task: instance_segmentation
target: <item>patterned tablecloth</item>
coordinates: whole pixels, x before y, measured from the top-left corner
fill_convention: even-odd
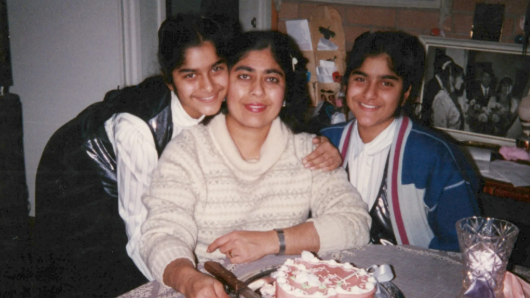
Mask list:
[[[400,289],[406,298],[440,298],[455,297],[462,286],[462,261],[459,253],[451,253],[434,250],[426,250],[408,246],[391,246],[369,245],[361,248],[318,255],[323,259],[333,259],[342,263],[348,262],[358,267],[366,268],[372,265],[390,264],[394,271],[395,279],[391,282]],[[217,260],[239,277],[248,276],[265,268],[281,264],[288,258],[293,258],[293,256],[278,256],[270,255],[260,260],[246,264],[232,264],[226,259]],[[184,298],[181,294],[157,282],[153,281],[120,296],[124,298]],[[199,269],[205,273],[200,264]]]

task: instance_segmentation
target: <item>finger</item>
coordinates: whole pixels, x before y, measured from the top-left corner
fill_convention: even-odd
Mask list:
[[[220,282],[216,280],[214,284],[214,291],[216,295],[216,297],[221,298],[230,298],[226,292],[225,291],[223,286]]]
[[[322,171],[326,172],[334,170],[340,166],[340,163],[336,163],[336,162],[332,164],[332,165],[321,168]]]
[[[238,264],[245,263],[245,262],[242,256],[236,256],[232,258],[230,258],[230,262],[233,264]]]
[[[221,247],[228,243],[231,239],[231,233],[224,235],[214,240],[207,248],[207,253],[210,253]]]
[[[327,152],[327,151],[322,148],[320,148],[321,145],[325,143],[329,143],[330,144],[329,140],[325,137],[321,136],[317,136],[312,139],[312,143],[316,146],[315,150],[303,159],[303,162],[306,167],[307,168],[313,165],[314,165],[314,163],[312,164],[306,165],[307,163],[311,163],[314,159]]]
[[[318,137],[321,144],[328,143],[332,144],[331,143],[330,140],[326,137],[324,136],[320,136]]]
[[[325,148],[321,147],[323,146],[319,146],[303,159],[303,163],[306,168],[310,167],[310,166],[314,165],[314,160],[319,157],[326,152]]]
[[[311,170],[315,170],[319,169],[323,167],[330,166],[331,164],[331,160],[330,160],[323,155],[322,155],[312,160],[309,164],[308,162],[309,167]]]
[[[239,256],[240,254],[238,250],[233,247],[229,248],[220,247],[220,252],[224,253],[229,260],[230,258],[231,262],[234,258]]]

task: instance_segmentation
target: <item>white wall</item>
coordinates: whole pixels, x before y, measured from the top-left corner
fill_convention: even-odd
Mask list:
[[[20,96],[23,108],[24,140],[26,171],[32,209],[29,215],[35,215],[34,199],[36,170],[44,147],[55,130],[72,118],[91,103],[102,100],[105,92],[122,84],[123,80],[121,36],[121,9],[119,0],[78,1],[74,0],[7,0],[14,85],[9,91]]]
[[[131,0],[92,0],[88,1],[68,0],[7,0],[12,65],[14,84],[9,91],[20,96],[23,108],[24,139],[26,170],[31,206],[30,216],[35,216],[35,186],[36,170],[44,147],[51,136],[56,130],[93,102],[101,101],[106,92],[119,86],[124,86],[125,74],[134,73],[137,80],[128,83],[137,83],[144,77],[156,73],[156,54],[157,30],[165,15],[164,0],[149,1]],[[133,5],[132,20],[125,24],[124,19],[124,6]],[[124,35],[124,31],[129,32],[132,27],[138,42],[132,44]],[[134,53],[133,58],[126,61],[125,52]]]

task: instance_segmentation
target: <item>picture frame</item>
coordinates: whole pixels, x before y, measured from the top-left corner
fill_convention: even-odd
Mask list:
[[[516,138],[521,134],[522,130],[517,114],[517,107],[522,97],[528,95],[530,72],[529,57],[522,56],[522,45],[487,41],[456,39],[428,36],[418,36],[425,48],[426,54],[425,73],[418,101],[421,107],[421,111],[417,113],[423,123],[446,132],[458,141],[472,145],[499,146],[514,146]],[[462,81],[460,87],[458,76]]]
[[[440,9],[442,0],[319,0],[319,2],[335,4],[360,5],[369,6],[392,7],[422,8]],[[278,3],[278,0],[274,1]]]

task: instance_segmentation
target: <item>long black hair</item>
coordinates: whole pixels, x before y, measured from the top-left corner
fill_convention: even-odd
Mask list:
[[[309,132],[308,122],[310,115],[311,100],[308,93],[307,71],[306,66],[308,61],[303,55],[295,41],[288,35],[275,31],[251,31],[243,34],[234,40],[233,53],[228,56],[228,67],[230,69],[247,55],[250,51],[257,51],[265,49],[270,49],[273,58],[278,63],[285,75],[286,84],[284,96],[285,107],[282,107],[279,116],[283,123],[287,125],[294,133]],[[225,114],[227,110],[225,105],[222,109]]]

